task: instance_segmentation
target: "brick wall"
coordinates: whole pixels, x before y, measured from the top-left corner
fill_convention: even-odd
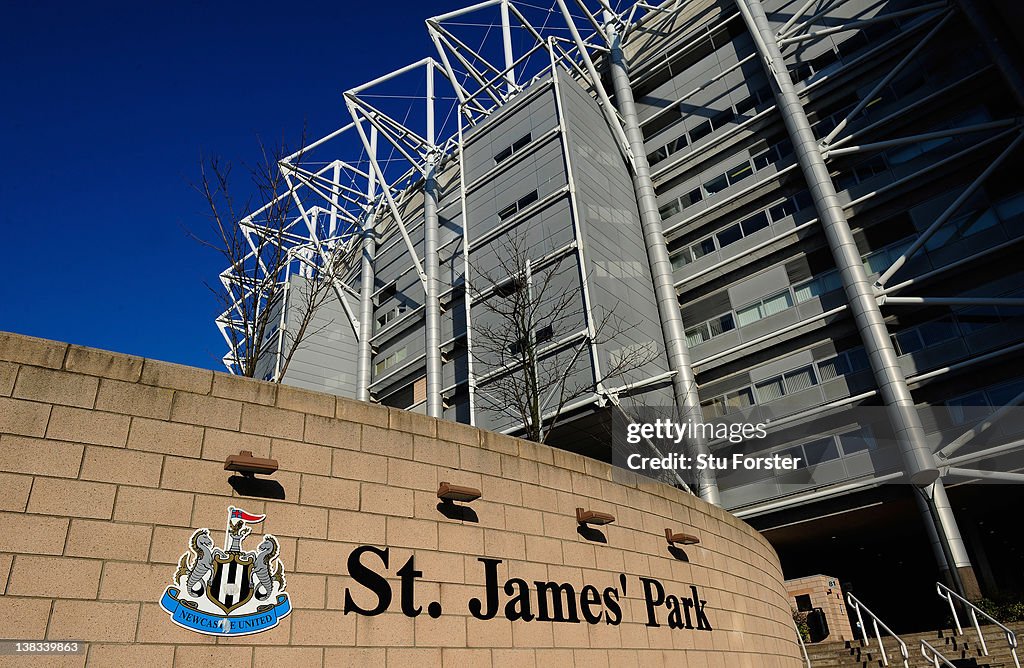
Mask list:
[[[57,665],[238,666],[387,664],[392,665],[687,665],[714,668],[780,668],[800,665],[789,605],[775,552],[759,534],[737,519],[690,496],[577,455],[435,419],[304,390],[0,332],[0,637],[85,640],[88,654],[52,661]],[[278,535],[293,611],[277,628],[246,638],[212,638],[176,627],[158,603],[194,528],[210,527],[216,544],[222,542],[226,509],[231,502],[268,517],[253,529]],[[623,572],[630,579],[620,625],[478,620],[469,615],[466,601],[483,594],[481,556],[501,557],[500,576],[613,587]],[[423,577],[416,586],[418,601],[440,601],[445,611],[439,618],[403,616],[394,602],[389,612],[373,617],[342,613],[349,552],[363,543],[389,547],[397,600],[397,568],[414,552]],[[688,594],[690,583],[699,586],[715,631],[678,630],[648,627],[639,576],[659,578],[669,593]],[[222,468],[225,456],[244,450],[278,459],[285,499],[238,498]],[[484,498],[472,504],[478,523],[446,518],[437,509],[436,488],[441,480],[481,488]],[[604,544],[578,534],[573,510],[578,506],[613,513],[618,521],[603,528]],[[663,534],[666,527],[698,534],[702,543],[684,549],[688,562],[670,553]],[[0,656],[0,665],[24,665],[21,659]]]
[[[837,578],[824,575],[815,575],[786,581],[785,586],[792,605],[796,609],[796,597],[802,595],[810,596],[812,608],[821,608],[829,625],[829,635],[826,639],[827,642],[850,640],[854,639],[853,633],[842,588]]]

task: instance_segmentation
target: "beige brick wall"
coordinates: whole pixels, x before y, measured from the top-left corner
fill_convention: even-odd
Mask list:
[[[795,668],[801,663],[778,559],[766,541],[743,522],[682,492],[567,452],[401,411],[205,371],[0,332],[0,637],[87,641],[88,654],[51,661],[54,665],[193,666],[208,662],[230,666],[391,665],[398,666],[541,665],[688,665],[712,668]],[[246,638],[211,638],[176,627],[157,603],[194,528],[210,527],[216,543],[222,542],[226,509],[232,503],[269,517],[253,529],[277,534],[294,610],[277,628]],[[468,599],[483,595],[483,556],[505,559],[498,576],[606,587],[618,585],[620,572],[629,578],[621,626],[477,619],[468,614]],[[343,613],[345,588],[366,594],[347,574],[348,553],[363,543],[390,547],[395,602],[378,618]],[[691,583],[699,586],[715,631],[676,630],[648,627],[638,576],[658,578],[670,593],[687,594]],[[226,455],[245,449],[279,459],[284,499],[240,498],[221,467]],[[423,575],[416,588],[418,602],[440,601],[445,611],[439,618],[407,618],[399,611],[397,569],[413,554]],[[441,480],[481,488],[484,497],[472,504],[478,523],[446,518],[437,510],[436,487]],[[577,506],[612,513],[618,521],[603,528],[607,543],[591,542],[578,533],[574,513]],[[702,543],[685,549],[688,562],[671,555],[663,537],[666,526],[698,534]],[[23,665],[18,658],[0,657],[0,666]]]
[[[829,628],[829,635],[824,642],[853,640],[854,637],[842,589],[837,578],[824,575],[815,575],[786,581],[785,586],[793,608],[796,608],[795,598],[800,595],[806,595],[810,596],[812,608],[821,608],[825,615]]]

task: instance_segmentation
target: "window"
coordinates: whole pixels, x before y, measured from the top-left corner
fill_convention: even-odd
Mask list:
[[[817,384],[817,380],[814,373],[812,366],[808,366],[788,372],[784,376],[787,394],[793,393],[807,389]]]
[[[754,405],[753,396],[750,388],[742,388],[742,389],[725,395],[724,400],[725,408],[726,412],[743,409]]]
[[[498,216],[500,220],[506,220],[517,213],[538,200],[538,192],[534,190],[498,212]]]
[[[535,347],[552,339],[554,334],[552,325],[548,325],[534,331]],[[524,347],[527,342],[522,338],[508,346],[508,351],[510,355],[518,357],[525,351]]]
[[[673,269],[679,269],[692,262],[692,256],[689,248],[684,247],[678,252],[671,256],[671,262]]]
[[[710,237],[699,242],[692,247],[694,258],[697,259],[715,251],[716,249],[714,239]]]
[[[703,198],[703,194],[701,188],[697,188],[682,197],[681,200],[683,208],[700,202]]]
[[[707,136],[712,132],[711,120],[705,120],[689,131],[690,140],[694,143]]]
[[[498,164],[509,158],[516,153],[521,152],[532,140],[532,134],[528,133],[514,142],[510,146],[504,149],[494,156],[495,163]]]
[[[747,325],[769,316],[776,314],[790,308],[793,304],[789,291],[787,290],[765,298],[761,301],[741,309],[737,310],[737,319],[740,326]]]
[[[728,187],[728,179],[726,173],[712,179],[703,185],[704,191],[707,193],[708,197],[724,190]]]
[[[988,400],[983,392],[976,392],[954,399],[949,400],[945,403],[949,409],[950,417],[954,424],[960,425],[974,421],[988,414]]]
[[[642,126],[642,130],[644,141],[648,140],[663,130],[673,125],[684,117],[683,116],[678,105],[674,105],[667,109],[659,116],[649,121]]]
[[[715,235],[718,241],[718,245],[720,248],[736,242],[743,238],[743,233],[739,224],[737,224],[720,231]]]
[[[793,293],[797,303],[802,303],[810,299],[834,290],[838,290],[842,287],[840,274],[833,269],[814,278],[794,286]]]
[[[819,439],[806,443],[802,446],[805,454],[804,462],[806,466],[813,466],[828,461],[834,460],[839,458],[839,453],[834,438],[830,436],[825,438]]]
[[[735,328],[734,320],[731,313],[727,313],[721,316],[718,316],[687,330],[685,334],[689,346],[695,346],[700,344]]]
[[[854,430],[839,434],[837,436],[843,456],[876,449],[877,445],[872,435],[869,427],[865,425]]]
[[[784,394],[784,387],[782,377],[778,376],[755,384],[758,399],[758,403],[766,403],[781,398]]]
[[[390,355],[379,361],[374,365],[375,374],[380,374],[384,371],[393,367],[406,359],[407,353],[407,348],[403,347]]]
[[[728,181],[731,186],[742,181],[753,174],[753,169],[749,161],[745,161],[745,162],[730,169],[727,173]]]
[[[756,232],[769,226],[769,222],[765,212],[760,212],[740,222],[744,236],[748,236]]]
[[[659,213],[663,221],[678,213],[682,210],[682,208],[678,199],[671,201],[670,203],[659,208]]]
[[[405,305],[400,305],[393,308],[381,315],[377,317],[376,321],[378,330],[382,328],[399,317],[401,315],[405,313],[406,309]]]

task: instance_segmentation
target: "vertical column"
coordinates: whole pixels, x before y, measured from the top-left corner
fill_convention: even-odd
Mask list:
[[[874,377],[886,406],[900,448],[906,476],[912,484],[922,488],[938,481],[939,472],[934,457],[924,438],[924,430],[891,341],[875,295],[867,276],[863,263],[816,138],[811,128],[802,104],[789,76],[783,57],[760,0],[735,0],[762,59],[769,78],[775,81],[773,89],[777,104],[811,195],[828,244],[839,272],[855,323],[868,355]],[[941,522],[941,512],[935,522],[939,535],[951,551],[955,563],[970,564],[951,511]],[[943,486],[939,482],[935,487],[945,499]]]
[[[359,334],[357,354],[356,398],[361,401],[369,401],[370,368],[372,356],[371,338],[373,334],[373,308],[372,297],[375,279],[375,266],[376,242],[373,226],[373,214],[370,210],[364,217],[362,236],[362,251],[361,260]]]
[[[436,176],[437,156],[434,123],[434,66],[429,62],[426,68],[427,86],[426,105],[428,154],[426,158],[426,167],[424,193],[424,271],[426,276],[425,289],[425,336],[427,415],[434,417],[442,417],[441,331],[438,280],[439,271],[438,242],[439,231]]]
[[[678,297],[675,290],[672,270],[647,158],[619,33],[611,20],[606,23],[611,53],[611,75],[617,107],[622,118],[635,166],[632,179],[641,219],[644,241],[652,274],[657,305],[670,366],[675,373],[673,377],[674,394],[681,421],[700,421],[702,416],[695,378],[685,337]],[[698,482],[699,497],[711,504],[721,505],[717,483],[710,471],[705,471]],[[702,437],[694,437],[687,442],[693,454],[707,454],[711,451]]]
[[[372,296],[375,285],[375,270],[376,240],[374,227],[376,178],[371,170],[367,186],[367,209],[364,215],[361,236],[360,310],[357,354],[356,399],[363,401],[370,401],[369,387],[371,376],[372,345],[371,340],[373,333],[373,309]],[[377,128],[371,128],[370,147],[371,158],[375,158],[377,146]]]

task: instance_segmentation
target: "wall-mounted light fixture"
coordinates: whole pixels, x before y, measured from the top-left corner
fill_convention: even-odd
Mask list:
[[[481,491],[475,488],[465,486],[453,485],[448,482],[440,482],[437,493],[437,497],[443,501],[457,501],[469,503],[478,499],[481,497]]]
[[[673,533],[671,529],[665,528],[665,535],[669,545],[692,545],[700,543],[700,539],[694,535],[681,532]]]
[[[252,452],[243,450],[238,455],[229,455],[224,462],[224,470],[237,472],[247,477],[252,477],[257,474],[269,475],[275,473],[278,469],[278,462],[274,459],[255,457]]]
[[[581,525],[605,525],[615,522],[615,517],[610,514],[592,510],[586,510],[577,506],[576,511],[576,520]]]

